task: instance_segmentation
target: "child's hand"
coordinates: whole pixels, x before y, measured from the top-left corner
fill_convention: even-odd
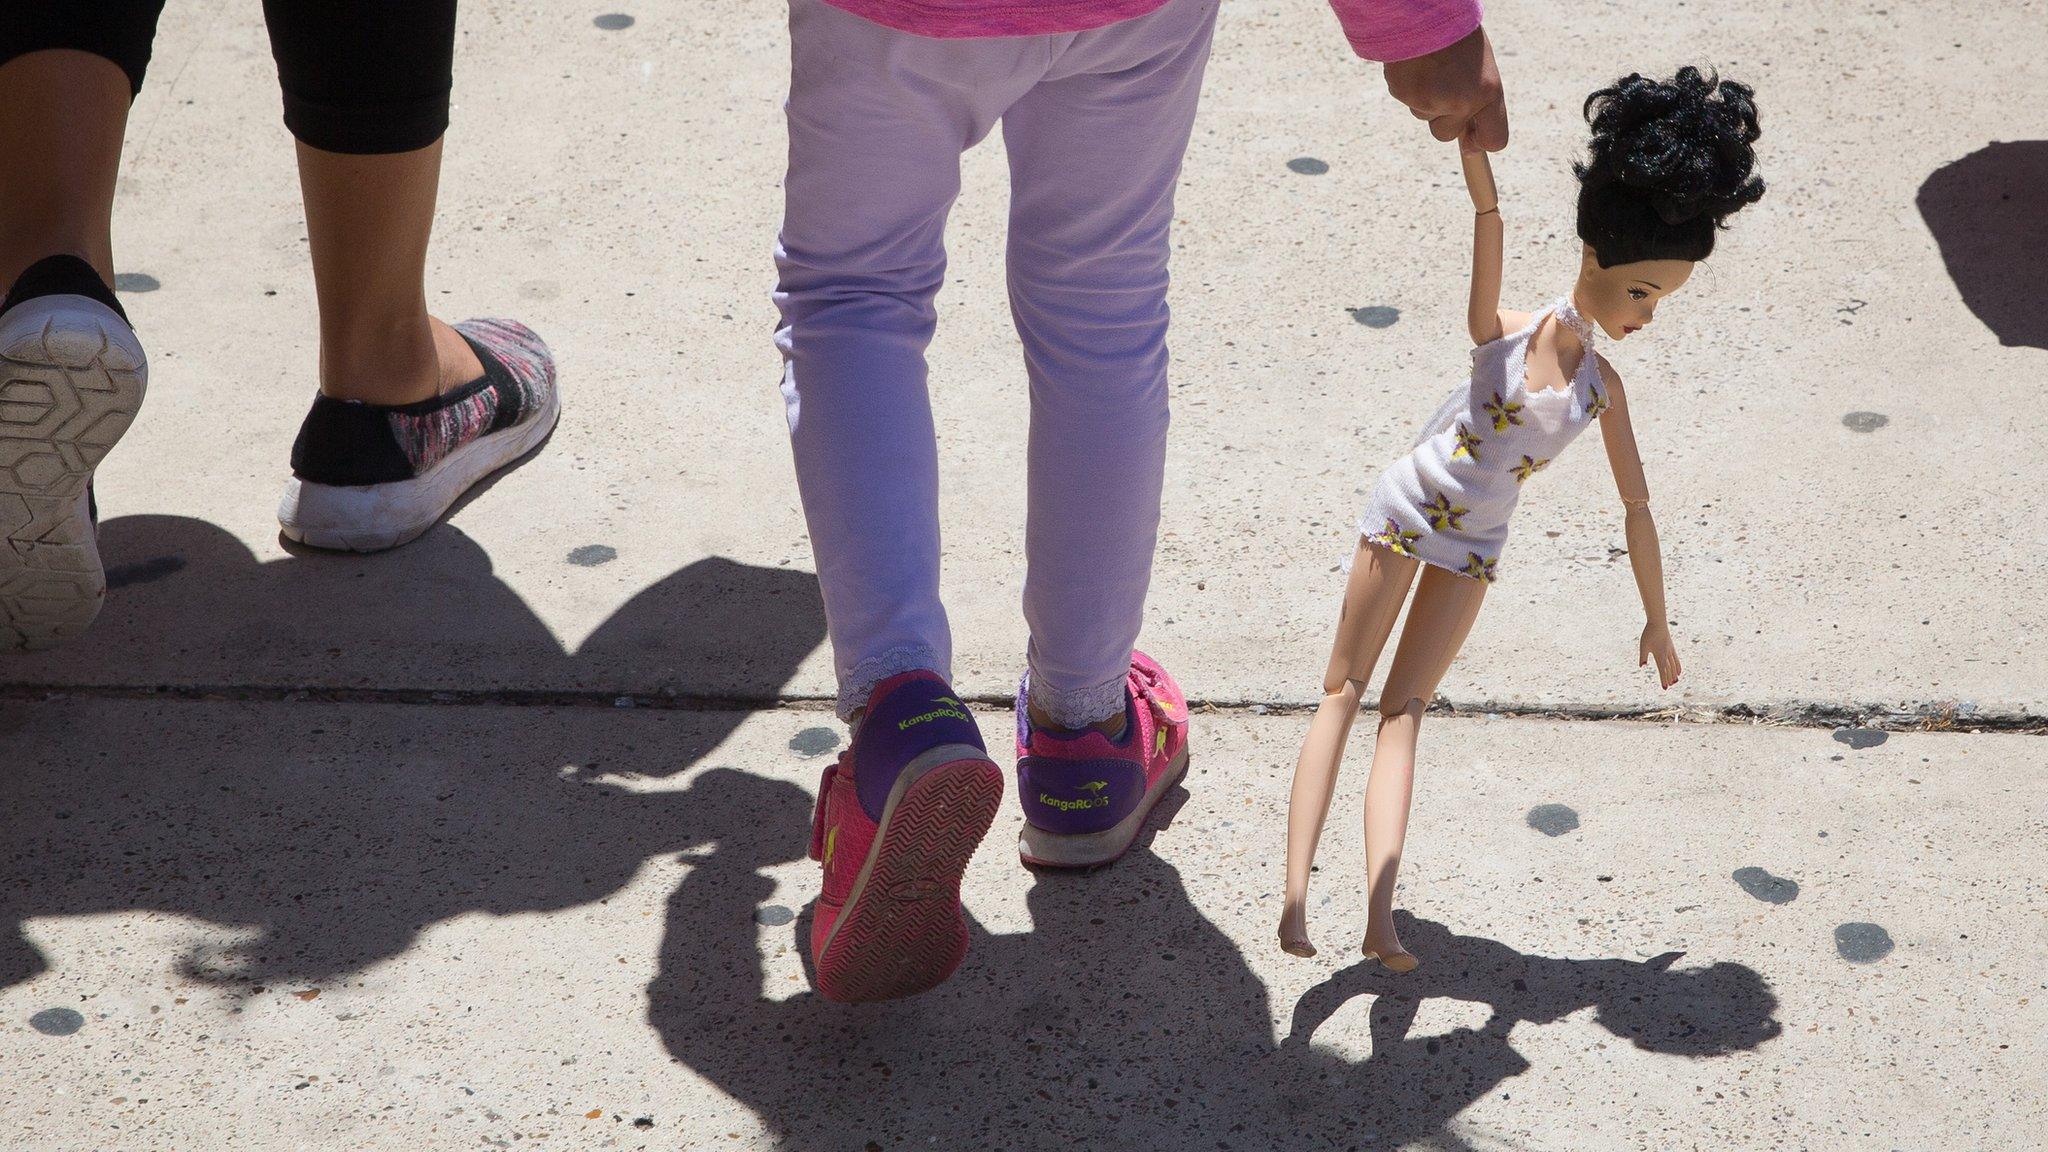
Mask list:
[[[1501,151],[1508,142],[1509,128],[1501,81],[1483,25],[1461,40],[1432,54],[1384,65],[1384,77],[1390,94],[1409,107],[1416,118],[1428,121],[1432,134],[1441,141],[1459,140],[1466,150]]]
[[[1668,689],[1680,678],[1681,666],[1668,625],[1661,623],[1648,623],[1642,633],[1639,646],[1639,667],[1646,665],[1651,658],[1655,658],[1661,688]]]

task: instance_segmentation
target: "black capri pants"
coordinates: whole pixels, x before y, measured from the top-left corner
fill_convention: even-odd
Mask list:
[[[443,135],[448,124],[457,0],[264,0],[263,7],[283,95],[285,125],[300,142],[323,151],[353,154],[399,153],[427,147]],[[132,92],[140,92],[164,0],[0,0],[0,66],[31,51],[73,49],[107,58],[128,74]]]

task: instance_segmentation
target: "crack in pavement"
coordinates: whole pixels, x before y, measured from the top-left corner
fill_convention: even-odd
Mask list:
[[[54,697],[191,702],[314,703],[489,707],[609,708],[691,712],[769,711],[831,711],[835,698],[822,695],[733,696],[581,690],[513,689],[468,690],[256,685],[112,685],[0,684],[0,701],[32,701]],[[1500,702],[1457,703],[1438,695],[1427,710],[1429,715],[1584,722],[1653,722],[1837,729],[1864,728],[1886,731],[2048,733],[2048,716],[2024,711],[1966,710],[1953,703],[1894,706],[1793,701],[1770,704],[1685,705],[1660,707],[1594,706]],[[1292,716],[1312,714],[1314,703],[1191,698],[1191,711],[1221,715]],[[963,701],[981,708],[1008,708],[1014,703],[1009,695],[963,695]]]

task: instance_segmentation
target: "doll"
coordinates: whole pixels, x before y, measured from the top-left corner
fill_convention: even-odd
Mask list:
[[[1643,328],[1711,250],[1726,217],[1762,196],[1751,145],[1760,135],[1750,88],[1685,67],[1667,82],[1631,75],[1590,95],[1583,108],[1592,128],[1589,160],[1573,167],[1579,179],[1577,231],[1585,246],[1572,292],[1533,314],[1499,310],[1503,229],[1487,154],[1463,147],[1461,157],[1475,218],[1468,324],[1474,345],[1470,378],[1437,410],[1411,451],[1383,474],[1367,504],[1318,709],[1299,754],[1290,803],[1280,946],[1294,955],[1312,956],[1305,909],[1311,862],[1330,802],[1340,758],[1367,685],[1412,584],[1416,591],[1380,695],[1378,729],[1365,799],[1368,917],[1362,953],[1396,973],[1417,967],[1393,928],[1393,892],[1408,818],[1418,729],[1427,703],[1472,626],[1487,587],[1496,579],[1511,512],[1521,489],[1597,418],[1626,518],[1628,553],[1647,621],[1638,642],[1639,667],[1654,659],[1661,688],[1669,689],[1681,672],[1667,620],[1659,546],[1621,378],[1596,348],[1601,336],[1617,341]]]

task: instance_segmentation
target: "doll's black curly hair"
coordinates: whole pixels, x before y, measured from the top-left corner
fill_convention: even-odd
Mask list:
[[[1764,182],[1753,174],[1756,159],[1751,145],[1761,135],[1751,88],[1686,65],[1669,81],[1652,80],[1633,73],[1587,97],[1583,112],[1593,129],[1589,161],[1573,165],[1580,182],[1576,229],[1603,267],[1654,259],[1702,260],[1713,251],[1715,234],[1729,215],[1763,196]]]

